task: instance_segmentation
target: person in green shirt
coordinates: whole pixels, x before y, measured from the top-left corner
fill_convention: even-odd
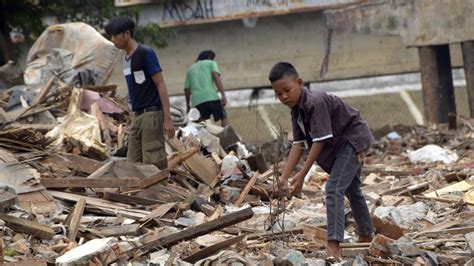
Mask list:
[[[224,127],[230,123],[224,108],[227,102],[222,81],[220,75],[220,71],[217,63],[215,60],[214,62],[215,54],[212,50],[205,50],[200,53],[195,63],[189,67],[186,74],[185,87],[186,109],[188,113],[192,106],[200,111],[200,120],[208,120],[212,114],[215,122],[221,120],[221,125]],[[216,87],[221,94],[221,100],[219,98]]]

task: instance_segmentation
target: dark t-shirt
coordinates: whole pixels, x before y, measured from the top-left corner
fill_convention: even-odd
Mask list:
[[[338,97],[324,92],[314,91],[310,91],[307,89],[302,89],[301,97],[298,105],[292,108],[291,112],[294,143],[305,142],[310,146],[313,142],[322,141],[324,145],[317,159],[317,164],[327,172],[330,173],[334,163],[338,149],[346,142],[349,142],[357,153],[368,149],[373,139],[371,132],[366,122],[360,116],[359,111],[349,106]]]
[[[146,46],[139,44],[135,51],[133,53],[130,58],[124,57],[124,70],[123,72],[127,83],[130,101],[132,107],[132,111],[136,111],[151,106],[160,106],[161,103],[158,91],[152,77],[156,73],[162,71],[160,64],[156,55],[152,49]]]

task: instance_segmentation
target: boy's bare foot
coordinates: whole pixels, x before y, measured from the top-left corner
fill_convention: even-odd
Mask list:
[[[329,256],[333,257],[336,261],[340,261],[342,258],[341,250],[339,242],[334,240],[329,240],[327,243],[326,250],[326,254],[327,252]]]
[[[371,235],[359,235],[358,237],[358,241],[356,242],[361,243],[371,243],[373,239],[373,236]]]

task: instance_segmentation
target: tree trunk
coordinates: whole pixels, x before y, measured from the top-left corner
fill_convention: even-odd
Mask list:
[[[11,42],[10,31],[7,24],[6,18],[4,13],[6,8],[5,7],[0,1],[0,66],[5,64],[9,60],[14,60],[15,58],[15,53],[12,41]]]

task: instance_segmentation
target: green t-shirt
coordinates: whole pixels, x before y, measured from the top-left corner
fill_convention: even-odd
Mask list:
[[[185,89],[189,89],[191,94],[191,106],[194,107],[204,102],[213,101],[219,99],[216,88],[215,89],[212,75],[212,71],[216,72],[220,74],[219,68],[217,64],[214,60],[201,60],[196,62],[188,68],[186,75],[185,85]]]

